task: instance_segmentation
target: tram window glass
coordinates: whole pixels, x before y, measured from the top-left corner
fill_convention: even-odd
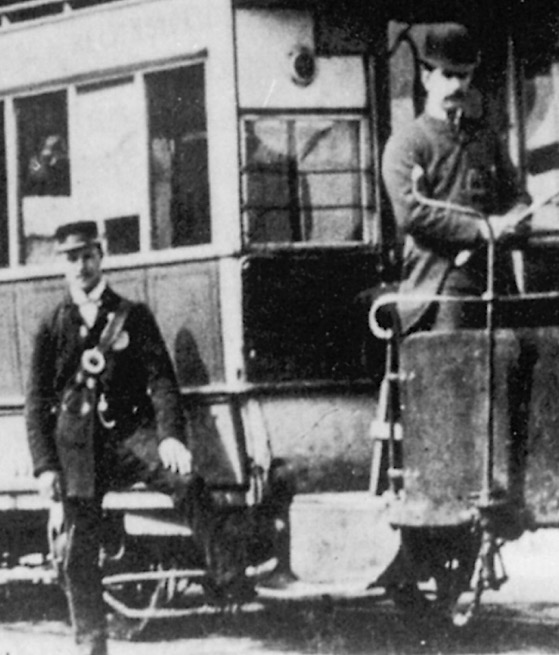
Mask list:
[[[16,114],[20,200],[22,244],[21,259],[29,264],[52,258],[53,242],[52,236],[60,219],[68,212],[71,189],[70,162],[68,147],[68,119],[66,90],[29,97],[16,99],[14,103]]]
[[[130,75],[79,86],[72,105],[73,164],[76,186],[74,202],[77,208],[86,208],[87,216],[82,217],[100,221],[107,238],[108,254],[121,254],[123,245],[121,233],[126,235],[128,252],[136,239],[132,236],[145,228],[140,217],[145,214],[144,207],[145,187],[147,179],[145,133],[145,114],[141,99],[142,85],[138,78]]]
[[[157,249],[207,243],[211,241],[207,134],[205,100],[204,64],[196,64],[175,69],[145,75],[148,103],[150,160],[150,182],[152,213],[152,248]]]
[[[332,118],[321,116],[300,117],[262,117],[245,119],[244,126],[243,208],[245,235],[250,243],[283,242],[303,242],[332,243],[362,240],[366,200],[363,193],[366,168],[362,151],[362,118]]]

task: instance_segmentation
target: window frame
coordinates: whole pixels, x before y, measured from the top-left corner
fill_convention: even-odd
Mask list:
[[[240,201],[240,212],[243,246],[248,249],[256,251],[269,250],[298,250],[302,249],[347,248],[370,245],[374,241],[375,199],[373,184],[373,164],[370,141],[370,123],[365,109],[345,110],[340,111],[313,109],[303,111],[299,110],[279,110],[270,111],[254,109],[241,112],[239,119],[240,148],[241,158],[239,173],[241,194]],[[358,240],[336,241],[332,240],[316,241],[271,241],[261,242],[251,241],[249,235],[249,221],[247,204],[248,192],[247,157],[247,123],[263,120],[292,121],[310,120],[314,118],[322,120],[355,121],[360,126],[357,146],[359,150],[359,165],[354,169],[359,176],[360,203],[356,205],[361,215],[362,238]],[[340,205],[342,211],[347,206]]]
[[[3,112],[0,117],[4,122],[7,178],[8,234],[8,264],[0,269],[0,281],[42,278],[60,275],[63,269],[56,261],[28,264],[22,261],[20,256],[23,245],[23,229],[20,203],[22,198],[19,180],[18,147],[18,130],[16,110],[16,100],[65,91],[67,100],[68,148],[70,153],[75,152],[72,140],[76,138],[73,116],[75,112],[74,104],[79,87],[107,83],[129,77],[133,78],[135,87],[141,94],[141,111],[144,117],[145,135],[146,178],[149,182],[147,91],[145,76],[151,74],[194,65],[202,65],[205,83],[204,94],[204,104],[207,115],[209,109],[208,96],[208,52],[203,48],[195,53],[173,57],[150,63],[143,62],[113,70],[97,71],[77,79],[58,80],[54,83],[42,83],[33,88],[20,88],[11,90],[0,96],[3,103]],[[183,261],[202,261],[230,255],[235,249],[235,245],[219,242],[215,235],[215,217],[211,210],[213,191],[211,176],[211,164],[208,168],[208,182],[210,201],[210,242],[156,250],[151,246],[151,208],[149,183],[146,187],[144,216],[140,216],[141,229],[140,251],[124,254],[105,254],[105,266],[107,270],[139,267]],[[210,144],[211,136],[209,128],[205,134],[209,161],[212,157]],[[72,168],[72,153],[69,161]]]

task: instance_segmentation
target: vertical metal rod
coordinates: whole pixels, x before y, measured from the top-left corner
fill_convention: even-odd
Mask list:
[[[388,382],[387,414],[386,418],[389,426],[388,441],[388,478],[390,491],[395,493],[397,490],[394,474],[395,466],[395,416],[394,412],[395,392],[395,377],[396,373],[394,369],[394,345],[395,333],[387,343],[386,353],[387,363],[387,384]]]
[[[489,233],[487,252],[487,289],[485,294],[486,306],[487,366],[487,387],[488,401],[487,424],[487,438],[485,451],[484,474],[482,493],[482,502],[486,505],[490,502],[491,492],[493,484],[494,442],[494,391],[495,363],[494,359],[495,345],[494,314],[495,292],[495,238],[490,222],[485,218]]]

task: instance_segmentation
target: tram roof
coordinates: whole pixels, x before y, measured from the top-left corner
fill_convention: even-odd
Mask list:
[[[357,19],[366,21],[391,19],[414,23],[459,20],[476,24],[482,23],[487,17],[498,17],[505,20],[511,10],[523,12],[532,18],[539,15],[544,19],[552,13],[556,14],[558,10],[552,11],[558,3],[554,2],[550,7],[549,0],[230,0],[234,8],[243,8],[308,9],[327,12],[333,15],[346,16],[350,14]],[[0,0],[0,25],[15,22],[22,22],[65,12],[122,2],[127,0]]]
[[[321,9],[341,13],[349,12],[372,15],[378,12],[390,18],[412,22],[434,22],[462,16],[474,18],[498,11],[519,8],[530,12],[541,7],[546,8],[549,13],[550,5],[548,0],[367,0],[236,0],[232,0],[233,6],[238,7],[278,8],[295,9],[308,8]]]

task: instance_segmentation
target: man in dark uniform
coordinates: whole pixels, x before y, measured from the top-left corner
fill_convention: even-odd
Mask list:
[[[421,53],[421,79],[427,94],[424,112],[405,129],[392,135],[387,144],[383,157],[383,177],[400,231],[405,237],[399,313],[404,334],[417,329],[452,329],[469,326],[478,328],[485,317],[478,305],[457,302],[441,303],[438,307],[427,298],[436,294],[455,296],[479,296],[486,290],[486,245],[489,238],[488,226],[483,217],[457,210],[456,205],[465,206],[487,216],[496,239],[500,241],[514,230],[529,198],[521,187],[511,163],[496,134],[484,124],[471,84],[480,57],[477,45],[466,27],[452,22],[431,26],[426,34]],[[510,254],[498,248],[495,268],[497,291],[504,293],[516,289]],[[421,196],[435,202],[423,202]]]
[[[68,293],[65,299],[43,319],[35,337],[26,401],[27,432],[34,468],[42,493],[52,499],[62,499],[68,540],[63,566],[70,611],[79,652],[88,655],[103,655],[107,652],[105,617],[99,561],[100,536],[103,496],[108,490],[123,488],[139,480],[170,494],[190,525],[207,558],[207,538],[212,508],[200,480],[191,472],[191,455],[184,443],[184,419],[178,387],[170,358],[152,313],[144,304],[128,302],[108,287],[101,268],[103,253],[95,222],[77,222],[60,227],[56,234],[58,252],[65,258]]]
[[[495,292],[499,294],[515,293],[517,289],[511,253],[503,242],[519,231],[519,220],[526,212],[530,198],[520,184],[511,162],[499,138],[483,120],[481,101],[472,87],[473,77],[481,56],[478,46],[467,27],[454,23],[442,23],[428,27],[420,50],[421,80],[426,92],[425,111],[404,129],[392,134],[383,153],[382,172],[398,228],[404,239],[402,268],[397,315],[401,337],[423,330],[451,331],[463,328],[484,328],[486,323],[486,308],[483,303],[460,301],[465,297],[481,297],[487,289],[487,247],[492,232],[495,239]],[[408,583],[416,579],[416,561],[411,565],[405,551],[411,548],[403,534],[401,547],[395,558],[375,583],[388,589],[407,588]],[[399,416],[398,389],[392,388],[393,415]],[[436,302],[435,295],[457,298],[458,300]],[[425,393],[437,393],[436,389],[426,388]]]

